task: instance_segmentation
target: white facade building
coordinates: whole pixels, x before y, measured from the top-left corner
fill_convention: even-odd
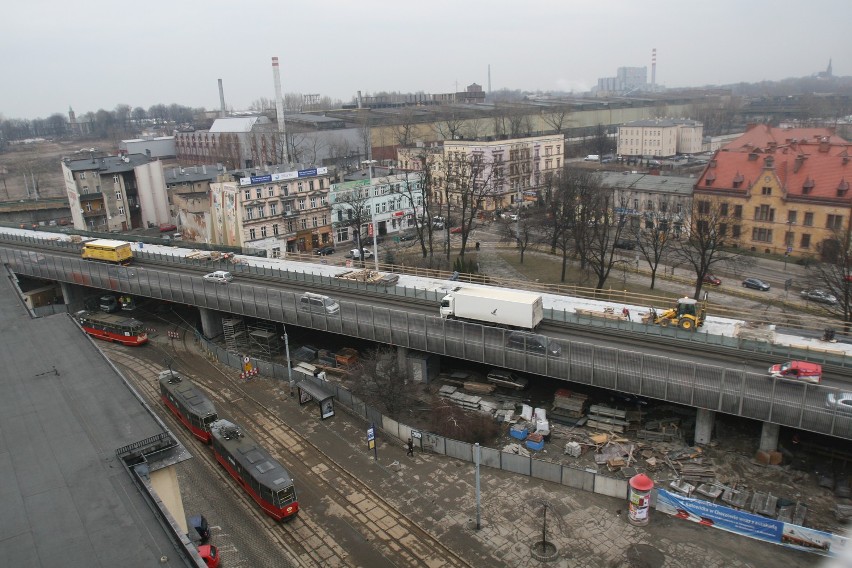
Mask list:
[[[620,156],[646,157],[669,157],[679,154],[693,154],[702,152],[703,124],[697,121],[686,119],[650,119],[631,122],[619,127],[618,132],[617,151]]]

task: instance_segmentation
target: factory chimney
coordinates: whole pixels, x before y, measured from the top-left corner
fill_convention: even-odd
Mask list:
[[[652,48],[652,62],[651,83],[651,90],[656,92],[656,48]]]
[[[224,94],[222,78],[218,79],[218,83],[220,102],[220,118],[226,118],[226,110]]]
[[[286,160],[286,163],[290,163],[289,147],[287,140],[281,83],[278,56],[272,57],[272,63],[275,93],[276,112],[280,142],[283,146],[283,150],[281,157]]]

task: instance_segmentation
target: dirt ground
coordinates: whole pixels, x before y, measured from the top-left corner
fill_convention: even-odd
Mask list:
[[[33,187],[37,187],[39,198],[64,197],[65,189],[60,162],[63,156],[73,156],[75,152],[82,150],[88,151],[92,147],[115,153],[113,142],[101,140],[87,140],[85,141],[49,141],[10,145],[0,155],[0,200],[11,201],[30,198],[34,198]]]

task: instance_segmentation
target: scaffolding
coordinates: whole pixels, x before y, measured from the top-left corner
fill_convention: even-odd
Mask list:
[[[233,353],[242,354],[248,352],[249,343],[244,320],[240,318],[223,318],[222,322],[225,341],[226,350]]]
[[[277,333],[276,323],[258,320],[248,326],[248,336],[251,352],[254,356],[268,360],[272,360],[272,357],[281,353],[281,345],[279,337]]]

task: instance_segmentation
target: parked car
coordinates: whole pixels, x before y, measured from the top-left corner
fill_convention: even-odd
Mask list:
[[[463,227],[459,226],[460,227],[454,227],[450,229],[450,233],[453,234],[461,234],[463,231]]]
[[[634,241],[626,239],[618,239],[614,245],[616,249],[634,250],[636,245]]]
[[[203,278],[206,281],[221,284],[226,284],[233,281],[233,276],[230,272],[219,270],[205,275]]]
[[[801,297],[807,300],[830,305],[834,305],[837,304],[837,298],[833,295],[826,291],[818,289],[809,289],[801,291]]]
[[[706,274],[703,279],[703,283],[708,284],[715,286],[718,286],[722,284],[722,280],[712,274]]]
[[[334,253],[334,248],[331,246],[324,246],[320,248],[319,248],[314,251],[314,254],[320,256],[324,256],[329,255]]]
[[[513,222],[518,220],[518,215],[513,213],[503,213],[502,216],[503,219],[508,221],[512,221]]]
[[[120,310],[120,306],[115,296],[111,295],[105,295],[100,297],[99,303],[99,307],[101,311],[108,313],[116,312]]]
[[[767,370],[772,378],[784,378],[798,380],[813,383],[820,383],[822,375],[822,369],[821,365],[804,361],[791,361],[780,364],[774,365]]]
[[[351,257],[355,259],[361,259],[362,255],[357,248],[351,250],[350,253]],[[363,259],[369,259],[373,257],[373,253],[367,248],[363,248]]]
[[[561,347],[558,343],[543,335],[527,333],[516,331],[509,334],[506,343],[507,347],[514,349],[524,350],[541,354],[547,354],[553,356],[561,356]]]
[[[159,231],[162,232],[169,232],[176,231],[178,227],[174,224],[168,223],[164,223],[159,225]]]
[[[403,242],[405,241],[416,240],[418,237],[416,233],[404,233],[406,234],[401,234],[399,237],[399,241]]]
[[[838,393],[831,393],[827,394],[825,406],[830,409],[852,414],[852,392],[840,392]]]
[[[762,280],[755,278],[746,278],[742,283],[742,287],[764,291],[770,291],[770,285]]]

